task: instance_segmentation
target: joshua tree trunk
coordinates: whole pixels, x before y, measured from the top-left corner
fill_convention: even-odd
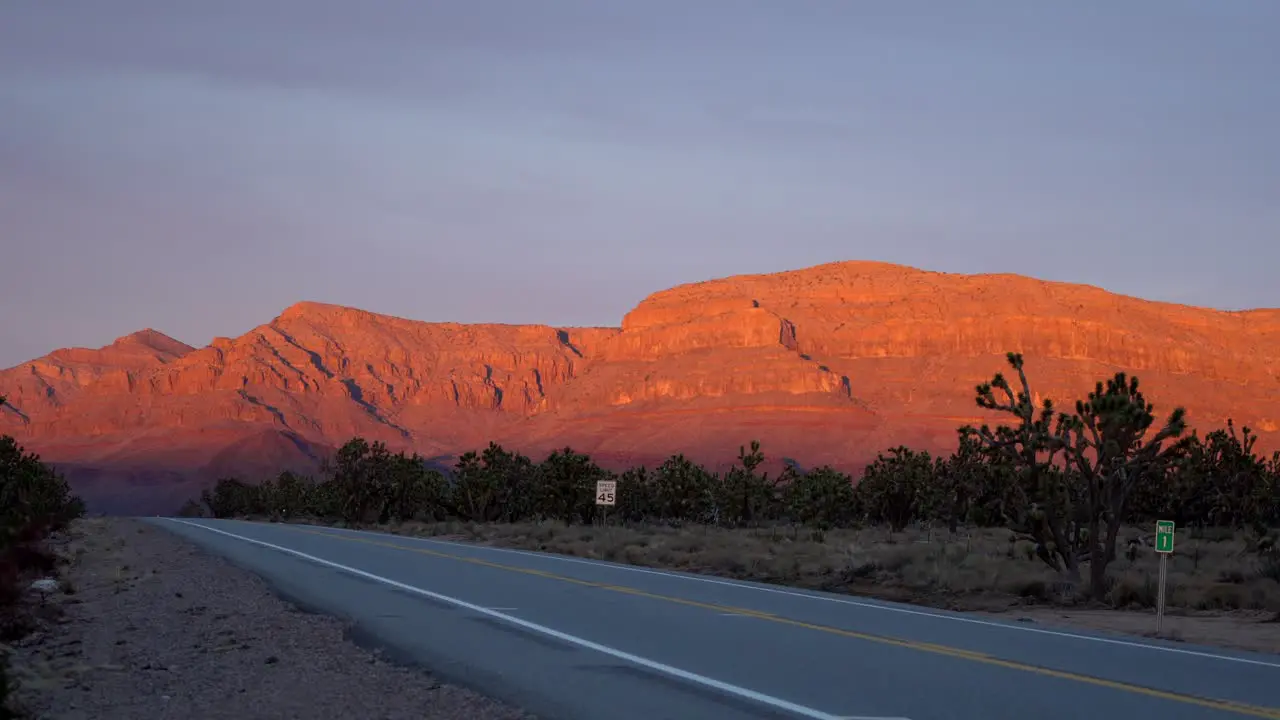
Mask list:
[[[1108,563],[1116,561],[1116,551],[1119,529],[1120,531],[1120,523],[1115,520],[1110,520],[1107,525],[1106,534],[1106,558]]]
[[[1090,595],[1094,600],[1104,600],[1107,591],[1106,582],[1106,572],[1108,560],[1106,547],[1100,537],[1101,525],[1097,517],[1089,519],[1087,540],[1089,549],[1090,575]],[[1107,534],[1111,532],[1110,527]]]

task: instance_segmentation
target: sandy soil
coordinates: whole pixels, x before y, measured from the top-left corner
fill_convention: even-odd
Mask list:
[[[1280,622],[1274,622],[1275,614],[1249,611],[1191,614],[1167,614],[1162,624],[1161,639],[1269,653],[1280,653]],[[1153,612],[1126,611],[1103,609],[1065,609],[1032,607],[997,614],[1002,620],[1015,619],[1033,622],[1047,628],[1083,628],[1130,634],[1143,637],[1155,637],[1156,618]]]
[[[422,671],[398,667],[344,639],[346,628],[336,619],[301,612],[275,596],[261,580],[157,527],[128,519],[93,519],[79,522],[68,536],[55,541],[59,553],[71,558],[63,573],[67,590],[48,599],[40,629],[14,646],[11,658],[20,686],[16,701],[35,717],[63,720],[107,720],[320,719],[515,720],[529,715],[462,688],[441,684]]]

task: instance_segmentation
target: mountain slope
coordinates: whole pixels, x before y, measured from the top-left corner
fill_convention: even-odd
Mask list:
[[[615,329],[425,323],[319,303],[297,303],[263,326],[197,350],[150,330],[136,333],[100,350],[64,349],[0,373],[0,390],[14,405],[0,413],[0,429],[66,466],[104,502],[128,490],[135,504],[170,494],[160,488],[195,487],[218,475],[263,473],[278,466],[312,469],[332,447],[357,434],[442,459],[494,439],[536,454],[567,444],[613,463],[656,461],[678,450],[715,464],[730,460],[740,444],[757,437],[774,458],[791,457],[806,465],[828,462],[853,469],[883,448],[900,442],[944,450],[953,444],[956,425],[977,418],[972,387],[1002,368],[1005,351],[1023,351],[1037,393],[1068,402],[1119,369],[1138,374],[1160,413],[1185,404],[1195,426],[1217,427],[1230,416],[1259,430],[1263,446],[1276,447],[1280,428],[1280,310],[1226,312],[1140,300],[1089,287],[1004,275],[952,275],[878,263],[846,262],[775,274],[732,277],[670,288],[647,297]]]

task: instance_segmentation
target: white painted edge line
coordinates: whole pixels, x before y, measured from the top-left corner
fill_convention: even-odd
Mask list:
[[[443,602],[478,613],[554,638],[662,673],[814,720],[910,720],[910,718],[871,716],[852,716],[831,714],[684,670],[610,647],[452,597],[430,591],[285,547],[178,518],[164,518],[169,521],[198,528],[290,555],[411,593]]]
[[[555,561],[671,578],[832,603],[901,614],[1071,639],[1202,658],[1280,669],[1280,663],[1221,654],[1069,632],[1030,627],[963,616],[937,613],[896,606],[749,584],[709,577],[671,572],[550,553],[505,548],[411,536],[319,526],[306,526],[317,529],[404,539],[424,543],[549,559]]]

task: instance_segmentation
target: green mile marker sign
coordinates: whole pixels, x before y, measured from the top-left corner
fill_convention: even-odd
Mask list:
[[[1156,552],[1165,554],[1172,553],[1174,548],[1175,528],[1175,523],[1172,521],[1157,521],[1156,528],[1156,539],[1155,548]]]

